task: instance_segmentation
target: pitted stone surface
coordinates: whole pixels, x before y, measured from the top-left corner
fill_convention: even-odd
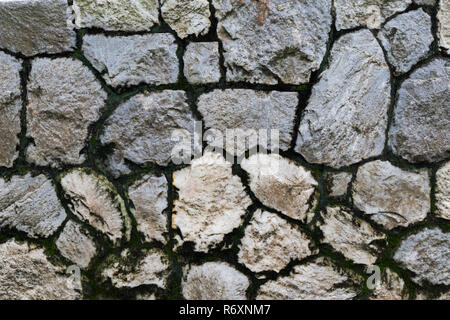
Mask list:
[[[326,52],[326,47],[332,22],[331,11],[331,0],[299,1],[272,0],[268,1],[238,0],[213,0],[212,2],[216,10],[216,16],[218,20],[218,35],[223,44],[225,63],[228,81],[247,81],[252,83],[277,84],[279,80],[284,83],[289,84],[307,83],[312,72],[318,70]]]
[[[436,214],[440,217],[445,219],[450,220],[450,161],[446,162],[436,173],[436,189],[435,193],[436,203]]]
[[[347,172],[341,172],[339,173],[331,173],[327,174],[327,186],[329,193],[329,197],[343,197],[347,195],[348,186],[351,182],[352,178],[352,174]]]
[[[184,55],[184,74],[189,82],[193,84],[201,84],[219,82],[221,76],[219,63],[220,55],[218,42],[192,42],[187,45],[185,54]]]
[[[48,237],[55,233],[65,220],[66,214],[57,196],[51,181],[44,174],[34,177],[29,174],[23,176],[14,176],[9,180],[6,181],[0,177],[0,228],[14,228],[21,232],[25,232],[28,236],[33,238],[42,237]]]
[[[173,35],[166,33],[160,33],[158,34],[153,34],[111,37],[99,34],[97,35],[88,35],[83,38],[83,52],[94,68],[100,72],[107,83],[113,87],[137,85],[143,83],[158,85],[162,84],[175,83],[178,78],[179,69],[178,64],[178,59],[176,54],[177,48]]]
[[[393,121],[389,133],[389,145],[393,153],[413,163],[422,162],[436,162],[445,159],[450,156],[450,107],[450,89],[449,85],[450,77],[450,60],[443,58],[438,58],[413,72],[408,79],[403,82],[398,92],[398,99],[394,110]]]
[[[438,24],[438,30],[439,44],[443,51],[449,54],[450,52],[450,2],[447,0],[440,0],[439,6],[439,10],[437,14]]]
[[[387,268],[381,272],[381,277],[380,281],[375,281],[373,289],[370,294],[369,299],[374,300],[406,300],[409,298],[409,294],[407,288],[403,279],[398,275],[388,268]]]
[[[334,45],[331,53],[330,66],[321,76],[319,83],[313,87],[312,94],[301,121],[295,150],[303,155],[308,162],[323,164],[336,168],[347,166],[368,158],[380,155],[384,148],[387,123],[387,113],[390,102],[390,71],[384,59],[383,52],[377,41],[370,31],[362,30],[342,36]]]

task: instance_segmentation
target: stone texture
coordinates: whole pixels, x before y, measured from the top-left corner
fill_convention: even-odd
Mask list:
[[[399,263],[404,267],[411,271],[416,275],[412,279],[415,283],[422,284],[424,280],[435,285],[439,284],[450,285],[450,266],[448,262],[450,261],[450,234],[442,232],[439,228],[426,228],[418,233],[410,236],[403,240],[393,257],[395,261]]]
[[[353,185],[353,202],[355,206],[366,214],[370,216],[372,220],[389,230],[399,226],[405,227],[411,224],[424,220],[430,211],[430,196],[431,192],[430,179],[427,171],[423,170],[416,172],[412,172],[406,171],[392,165],[387,161],[381,161],[377,160],[366,164],[360,167],[357,173],[356,179]]]
[[[168,185],[165,176],[159,176],[145,175],[131,186],[128,192],[130,200],[133,202],[135,208],[132,212],[137,222],[137,230],[143,234],[146,241],[156,240],[165,243],[167,242],[164,235],[168,232],[168,223],[166,214],[163,211],[167,208],[168,204],[167,200],[168,194]]]
[[[450,76],[450,60],[442,58],[437,58],[425,66],[415,70],[408,79],[403,82],[398,92],[398,99],[394,110],[393,123],[389,132],[389,145],[393,153],[413,163],[422,162],[436,162],[448,158],[450,154],[450,107],[450,90],[449,86]]]
[[[0,139],[2,142],[0,145],[0,167],[4,166],[9,168],[13,166],[13,162],[17,159],[19,153],[16,149],[19,142],[18,135],[21,131],[20,112],[22,107],[21,94],[21,85],[20,72],[22,68],[21,61],[7,54],[0,52],[0,135]]]
[[[370,224],[351,213],[348,209],[337,207],[327,207],[326,212],[321,215],[324,222],[318,225],[324,236],[323,242],[329,244],[337,251],[343,254],[347,258],[358,264],[373,265],[376,261],[384,246],[386,236],[373,228]]]
[[[174,214],[172,218],[173,228],[178,228],[183,238],[177,237],[177,247],[186,242],[192,242],[196,251],[207,252],[209,248],[217,246],[224,238],[224,236],[240,226],[247,207],[252,203],[245,191],[240,179],[232,174],[232,165],[219,154],[207,151],[201,158],[194,159],[189,167],[175,172],[173,178],[173,184],[178,190],[178,198],[174,204]]]
[[[394,68],[397,75],[408,72],[411,68],[421,60],[428,56],[430,52],[430,46],[434,40],[431,29],[432,27],[431,17],[421,9],[419,9],[399,15],[385,24],[378,35],[378,37],[387,53],[387,60]]]
[[[398,275],[388,268],[382,271],[380,281],[375,282],[375,287],[371,292],[369,296],[369,300],[408,300],[409,296],[408,290],[403,279]]]
[[[238,261],[243,264],[252,271],[257,273],[267,271],[273,271],[278,272],[285,268],[291,261],[300,260],[317,253],[312,242],[304,233],[275,214],[258,209],[254,214],[247,228],[239,246]]]
[[[0,1],[0,35],[0,48],[5,49],[28,56],[44,53],[53,54],[72,50],[75,46],[76,42],[76,36],[69,21],[70,11],[66,0],[6,0]]]
[[[307,213],[314,209],[315,199],[315,194],[318,184],[310,172],[301,166],[290,160],[282,157],[276,154],[255,154],[242,161],[241,166],[248,174],[250,179],[249,184],[252,191],[259,200],[265,205],[277,210],[291,218],[303,221],[307,218]]]
[[[221,76],[219,63],[220,55],[218,42],[192,42],[187,45],[185,54],[184,55],[184,74],[189,83],[194,84],[202,84],[219,82]]]
[[[435,193],[436,203],[436,215],[440,217],[445,219],[450,220],[450,161],[447,161],[436,173],[436,189]]]
[[[206,262],[205,264],[185,267],[183,273],[182,292],[185,299],[190,300],[246,300],[246,291],[249,286],[249,280],[245,275],[235,269],[227,263],[223,262]]]
[[[208,0],[161,0],[161,12],[164,20],[177,34],[181,39],[185,38],[189,35],[204,35],[208,33],[210,25],[210,13]]]
[[[45,57],[33,60],[28,86],[27,127],[27,137],[32,139],[32,143],[27,147],[26,154],[29,161],[41,166],[59,167],[63,164],[82,164],[86,157],[82,152],[85,147],[88,136],[88,127],[100,118],[100,111],[105,105],[106,94],[99,83],[89,69],[83,65],[81,61],[65,58],[50,59]]]
[[[343,36],[335,43],[331,52],[330,65],[321,75],[319,83],[313,87],[312,94],[301,121],[295,150],[303,155],[308,162],[323,164],[336,168],[347,166],[368,158],[380,155],[384,148],[387,123],[387,113],[390,102],[390,71],[384,59],[383,52],[377,41],[369,30],[361,30]]]
[[[178,59],[176,54],[177,48],[173,35],[166,33],[159,33],[153,34],[111,37],[99,34],[97,35],[88,35],[83,38],[83,52],[86,57],[91,63],[95,69],[102,73],[106,83],[114,87],[137,85],[143,83],[157,85],[177,82],[179,70]]]
[[[257,300],[346,300],[355,298],[359,293],[361,285],[362,279],[354,273],[344,270],[327,258],[318,258],[312,262],[302,265],[296,265],[288,276],[279,277],[277,280],[272,280],[267,282],[260,287],[257,296]]]
[[[225,148],[230,154],[241,155],[246,149],[250,149],[256,145],[256,141],[252,141],[251,137],[256,136],[262,145],[264,137],[268,138],[272,136],[272,130],[278,130],[279,134],[279,148],[284,151],[289,149],[293,135],[296,109],[298,104],[298,98],[296,93],[290,92],[281,92],[275,91],[267,92],[244,89],[228,89],[224,90],[215,90],[200,96],[197,103],[198,109],[203,117],[206,127],[218,131],[218,138],[209,144],[214,147]],[[226,130],[235,130],[230,131],[237,141],[236,146],[233,139],[226,138]],[[267,145],[270,149],[274,145],[272,141]],[[260,129],[264,134],[259,133]]]
[[[159,24],[159,4],[158,0],[93,0],[73,0],[73,8],[75,15],[75,25],[79,28],[90,28],[94,27],[109,31],[149,31],[154,24]]]
[[[336,12],[336,26],[337,30],[356,28],[356,27],[365,26],[371,29],[379,29],[382,24],[387,19],[396,13],[404,11],[411,4],[412,0],[388,0],[390,1],[382,0],[335,0],[334,4]]]
[[[68,221],[62,232],[56,242],[56,246],[62,255],[64,257],[84,269],[88,267],[90,262],[97,252],[96,246],[92,238],[87,233],[81,225],[72,221]]]
[[[340,172],[338,173],[328,173],[326,177],[327,181],[327,186],[329,194],[327,195],[330,197],[345,197],[347,194],[348,186],[351,182],[352,178],[352,174],[348,172]]]
[[[213,0],[212,2],[216,10],[215,14],[218,20],[218,35],[223,44],[225,63],[228,81],[245,81],[253,83],[276,84],[280,81],[289,84],[307,83],[312,72],[318,70],[325,54],[328,38],[332,23],[331,10],[331,0],[301,1],[269,0],[271,1]]]
[[[450,291],[445,291],[441,293],[433,292],[421,291],[416,294],[415,300],[450,300]]]
[[[425,5],[434,6],[436,4],[436,0],[414,0],[414,4],[415,3],[419,5]]]
[[[74,169],[65,173],[60,176],[60,182],[66,197],[70,202],[69,206],[71,210],[77,217],[93,226],[93,227],[106,235],[113,243],[117,244],[124,235],[129,241],[131,227],[129,218],[123,200],[114,187],[106,178],[88,169]]]
[[[8,182],[0,177],[0,228],[14,228],[21,232],[25,232],[28,236],[33,238],[42,237],[48,237],[55,233],[66,218],[66,214],[57,196],[51,181],[44,174],[34,177],[30,174],[23,176],[13,176]]]
[[[439,9],[437,14],[438,24],[438,30],[439,44],[443,51],[449,54],[450,52],[450,2],[447,0],[440,0]]]
[[[65,269],[51,263],[46,256],[43,249],[34,247],[25,243],[20,243],[13,240],[0,244],[0,300],[68,300],[81,299],[81,282],[71,279],[65,273]]]

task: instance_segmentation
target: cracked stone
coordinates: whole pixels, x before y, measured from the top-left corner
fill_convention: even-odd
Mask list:
[[[93,67],[101,73],[107,84],[116,87],[137,85],[143,83],[155,85],[174,83],[177,81],[179,72],[179,64],[176,52],[178,47],[176,43],[173,35],[166,33],[160,33],[156,34],[152,34],[125,36],[117,36],[111,37],[100,34],[94,35],[86,35],[83,39],[83,52]]]
[[[99,83],[89,69],[83,65],[81,61],[65,58],[50,59],[45,57],[33,60],[28,86],[27,125],[27,137],[33,140],[26,150],[27,160],[37,165],[44,166],[60,167],[64,164],[80,164],[84,162],[86,157],[83,153],[88,136],[88,128],[100,118],[100,111],[105,105],[106,94]]]
[[[408,300],[409,296],[408,290],[403,279],[398,275],[394,272],[388,268],[382,271],[380,281],[375,281],[375,286],[371,292],[369,298],[371,300]]]
[[[8,182],[0,177],[0,228],[14,228],[21,232],[25,232],[28,236],[33,238],[42,237],[48,237],[55,233],[65,220],[66,214],[60,202],[50,179],[42,174],[35,177],[28,174],[24,176],[13,176]]]
[[[347,194],[348,186],[351,182],[352,178],[352,174],[347,172],[342,172],[338,173],[328,173],[326,177],[327,181],[327,186],[329,193],[329,197],[337,198],[338,197],[345,197]]]
[[[304,221],[307,217],[308,213],[312,210],[316,201],[315,194],[318,184],[310,172],[301,166],[290,160],[282,157],[276,154],[256,154],[242,161],[241,166],[249,175],[250,179],[249,187],[257,198],[266,206],[273,208],[290,217],[297,220]]]
[[[221,76],[219,62],[220,55],[218,42],[192,42],[187,45],[185,54],[184,55],[184,74],[189,83],[194,84],[202,84],[219,82]]]
[[[423,170],[416,172],[412,172],[406,171],[392,165],[387,161],[381,161],[377,160],[366,164],[359,168],[357,174],[356,179],[353,185],[353,202],[355,206],[369,216],[375,222],[382,225],[389,230],[399,226],[405,227],[414,223],[424,220],[430,211],[431,200],[430,199],[431,189],[429,176],[427,170]]]
[[[450,90],[449,86],[450,76],[450,60],[443,58],[437,58],[425,66],[415,70],[408,79],[403,82],[398,92],[398,99],[394,109],[393,122],[389,132],[389,145],[393,153],[412,163],[425,162],[437,162],[450,157],[450,107]]]
[[[362,160],[380,155],[383,151],[385,143],[385,133],[387,125],[387,113],[390,103],[390,96],[391,92],[389,68],[385,61],[383,52],[377,41],[370,31],[362,30],[342,36],[334,45],[331,54],[329,67],[322,74],[318,83],[313,87],[311,97],[302,117],[295,151],[301,153],[308,162],[328,165],[334,168],[339,168],[357,163]]]
[[[215,14],[218,20],[217,32],[219,39],[223,42],[225,63],[227,70],[227,80],[234,82],[245,81],[253,83],[274,84],[280,82],[288,84],[299,84],[309,82],[311,73],[319,69],[325,54],[332,22],[331,9],[331,0],[299,1],[272,0],[268,1],[238,0],[213,0],[212,3],[216,10]]]
[[[447,0],[440,0],[439,9],[437,14],[438,24],[438,30],[439,44],[443,51],[449,54],[450,52],[450,2]]]
[[[440,217],[445,219],[450,220],[450,161],[447,161],[436,173],[436,190],[435,194],[436,202],[436,215]]]

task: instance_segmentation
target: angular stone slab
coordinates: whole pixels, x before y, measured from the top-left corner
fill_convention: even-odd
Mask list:
[[[450,5],[449,1],[445,0],[440,0],[439,6],[439,10],[437,15],[438,23],[438,30],[439,44],[442,50],[448,54],[450,51]]]

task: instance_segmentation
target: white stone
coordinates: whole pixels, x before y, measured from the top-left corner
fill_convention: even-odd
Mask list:
[[[189,83],[194,84],[202,84],[219,82],[221,76],[219,63],[220,55],[218,42],[192,42],[187,45],[185,54],[184,55],[184,74]]]
[[[403,279],[398,275],[388,268],[387,268],[381,272],[381,278],[379,281],[375,281],[374,284],[375,287],[371,290],[369,297],[370,300],[408,300],[409,296],[408,290]]]
[[[331,173],[327,174],[327,180],[329,195],[329,197],[343,197],[347,195],[348,186],[351,182],[352,178],[352,174],[347,172],[340,172],[338,173]]]
[[[438,22],[438,30],[439,44],[443,51],[448,54],[450,51],[450,2],[447,0],[440,0],[439,9],[437,16]]]
[[[445,219],[450,220],[450,161],[447,161],[436,173],[436,189],[435,193],[436,203],[436,215],[440,217]]]

